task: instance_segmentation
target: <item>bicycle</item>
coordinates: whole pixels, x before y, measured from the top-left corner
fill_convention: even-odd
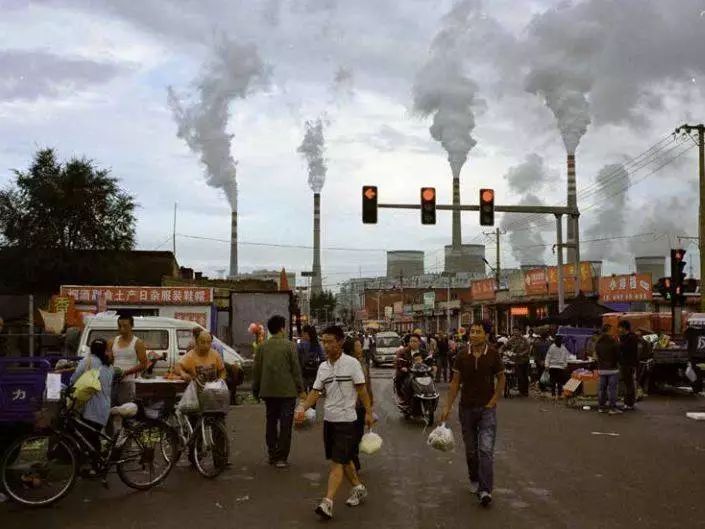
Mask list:
[[[122,426],[111,437],[85,422],[75,408],[75,400],[68,394],[63,398],[55,426],[51,426],[43,431],[23,436],[10,445],[0,460],[0,482],[6,493],[12,500],[29,507],[39,507],[51,505],[66,496],[74,486],[82,466],[89,461],[93,467],[90,477],[100,478],[107,488],[107,475],[111,468],[115,467],[120,478],[128,487],[139,490],[148,490],[165,480],[172,469],[176,460],[174,449],[178,444],[176,432],[162,421],[149,419],[134,419],[138,410],[137,406],[122,415],[112,407],[110,415],[120,415],[124,418]],[[171,457],[164,458],[165,465],[158,469],[157,444],[160,448],[161,455],[165,453],[165,444],[172,449]],[[96,436],[101,442],[101,450],[97,449],[87,438],[86,434]]]
[[[225,428],[223,412],[205,412],[190,414],[184,414],[176,407],[168,416],[165,422],[177,432],[176,461],[187,449],[189,461],[204,478],[213,479],[222,473],[228,465],[229,451],[229,439]],[[166,458],[170,456],[167,449],[162,455]]]

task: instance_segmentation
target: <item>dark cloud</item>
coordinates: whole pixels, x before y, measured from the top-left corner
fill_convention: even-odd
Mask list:
[[[0,50],[0,71],[2,75],[0,82],[0,101],[33,100],[43,97],[55,97],[91,86],[107,82],[129,69],[128,65],[95,61],[83,58],[60,56],[41,50]]]

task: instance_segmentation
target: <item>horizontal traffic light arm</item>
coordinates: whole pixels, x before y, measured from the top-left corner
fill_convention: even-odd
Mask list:
[[[508,206],[494,205],[494,212],[513,213],[532,213],[543,214],[566,215],[579,215],[578,210],[574,208],[555,206],[539,206],[517,205],[510,205]],[[466,211],[480,211],[480,205],[462,205],[458,206],[450,205],[442,205],[436,204],[436,210],[440,210],[451,211],[455,210]],[[378,204],[377,208],[392,209],[421,209],[421,204]]]

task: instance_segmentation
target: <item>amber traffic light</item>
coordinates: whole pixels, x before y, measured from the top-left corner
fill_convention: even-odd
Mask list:
[[[423,187],[421,190],[421,218],[422,224],[436,224],[436,192],[435,188],[429,187]]]
[[[363,186],[362,191],[362,211],[363,223],[368,224],[377,224],[378,208],[377,206],[378,200],[377,186]]]
[[[485,226],[494,226],[494,189],[480,189],[480,225]]]

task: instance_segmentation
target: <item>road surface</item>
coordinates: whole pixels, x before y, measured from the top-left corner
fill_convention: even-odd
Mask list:
[[[423,425],[404,422],[395,409],[391,393],[391,370],[375,369],[372,373],[380,423],[375,430],[385,439],[382,453],[364,458],[362,475],[371,493],[365,505],[352,510],[344,505],[347,489],[339,496],[331,525],[342,528],[373,528],[434,529],[468,527],[485,528],[656,529],[705,526],[705,424],[684,418],[686,411],[705,411],[705,399],[688,395],[658,396],[643,402],[638,412],[614,417],[573,409],[546,400],[514,399],[500,402],[496,468],[495,502],[490,509],[482,509],[468,490],[462,444],[455,453],[440,453],[427,447]],[[264,444],[264,406],[252,404],[232,408],[228,421],[232,434],[232,466],[216,481],[204,480],[187,466],[177,466],[165,484],[147,493],[131,492],[113,475],[107,491],[97,482],[81,481],[68,497],[51,509],[31,511],[8,503],[0,505],[1,529],[201,529],[238,527],[254,529],[309,528],[323,525],[312,512],[325,487],[327,467],[322,454],[321,425],[295,433],[290,468],[280,471],[266,464]],[[451,425],[458,434],[456,412]]]

